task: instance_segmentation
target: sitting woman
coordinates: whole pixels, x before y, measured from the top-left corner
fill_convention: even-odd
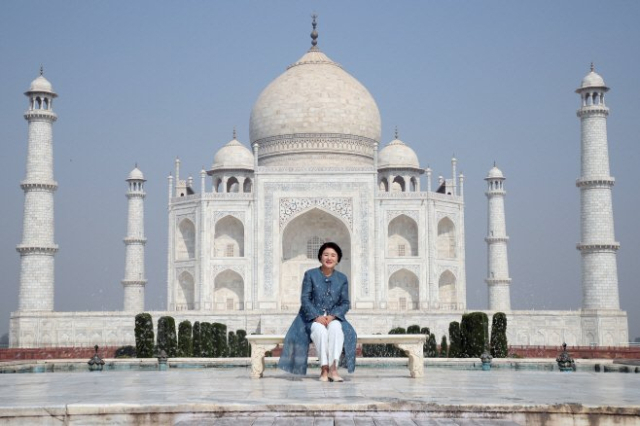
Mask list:
[[[286,335],[282,353],[278,365],[281,370],[296,374],[306,374],[309,343],[313,340],[321,366],[320,381],[342,382],[343,380],[338,374],[338,363],[344,346],[347,370],[351,374],[355,369],[356,333],[345,317],[350,307],[348,277],[334,269],[342,257],[342,251],[336,243],[328,242],[321,246],[318,253],[318,258],[321,263],[320,267],[306,271],[303,279],[301,297],[301,307],[298,314]]]

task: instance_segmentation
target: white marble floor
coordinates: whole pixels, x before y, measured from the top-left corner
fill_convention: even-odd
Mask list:
[[[0,421],[46,412],[53,416],[67,416],[96,413],[126,413],[137,412],[174,413],[174,423],[183,426],[208,425],[432,425],[447,424],[474,425],[520,425],[516,417],[502,415],[508,412],[555,411],[562,412],[571,411],[588,415],[616,411],[640,419],[640,374],[579,372],[493,370],[489,372],[463,370],[427,369],[424,379],[410,379],[406,368],[359,368],[354,375],[345,375],[345,383],[321,383],[316,379],[317,369],[303,377],[293,376],[268,368],[263,379],[249,379],[249,368],[172,369],[163,372],[149,371],[122,371],[14,374],[0,374]]]

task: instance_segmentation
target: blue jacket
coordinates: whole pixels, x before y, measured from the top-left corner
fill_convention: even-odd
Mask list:
[[[282,353],[279,360],[278,367],[285,371],[296,374],[306,374],[311,325],[317,317],[325,314],[335,316],[341,323],[344,335],[344,358],[348,372],[352,373],[355,369],[355,359],[357,335],[350,323],[346,319],[346,314],[350,307],[348,278],[339,271],[334,271],[330,277],[325,277],[319,267],[306,271],[303,279],[301,297],[301,308],[286,335]]]

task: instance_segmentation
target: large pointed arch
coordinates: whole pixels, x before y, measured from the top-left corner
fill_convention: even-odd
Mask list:
[[[195,226],[190,219],[184,218],[186,219],[181,220],[178,227],[178,231],[176,237],[176,260],[189,260],[195,258],[195,237],[196,235]]]
[[[442,308],[446,308],[455,309],[457,302],[457,280],[454,274],[449,270],[445,270],[440,276],[438,281],[438,285],[439,303]]]
[[[311,268],[319,266],[315,247],[319,247],[323,242],[333,241],[341,247],[343,254],[342,260],[336,268],[350,277],[351,267],[351,238],[349,230],[345,223],[333,214],[319,208],[313,208],[300,214],[288,222],[281,235],[281,245],[282,261],[280,269],[280,293],[279,298],[281,309],[294,311],[300,308],[300,295],[302,279],[305,271]]]
[[[244,257],[244,225],[240,220],[230,215],[228,215],[217,221],[215,225],[214,242],[214,257]]]
[[[445,217],[439,221],[437,227],[437,241],[436,239],[437,254],[439,258],[457,258],[456,241],[456,227],[452,220],[448,217]]]
[[[244,281],[241,275],[231,269],[227,269],[217,274],[214,280],[213,305],[215,311],[235,311],[244,309]]]
[[[414,273],[404,268],[403,268],[390,275],[388,282],[388,304],[390,310],[398,310],[402,311],[409,310],[415,310],[419,309],[419,279]]]
[[[176,286],[175,299],[175,310],[194,310],[194,294],[195,288],[193,276],[188,271],[183,271],[178,277],[178,282]]]
[[[388,255],[391,257],[418,256],[418,226],[415,220],[403,214],[401,214],[392,220],[388,226],[388,247],[387,245]]]

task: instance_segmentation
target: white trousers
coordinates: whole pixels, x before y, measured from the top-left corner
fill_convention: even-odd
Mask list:
[[[314,343],[321,366],[331,366],[334,362],[338,363],[343,348],[344,338],[341,322],[338,320],[334,320],[329,323],[328,327],[316,322],[313,323],[311,327],[311,339]]]

